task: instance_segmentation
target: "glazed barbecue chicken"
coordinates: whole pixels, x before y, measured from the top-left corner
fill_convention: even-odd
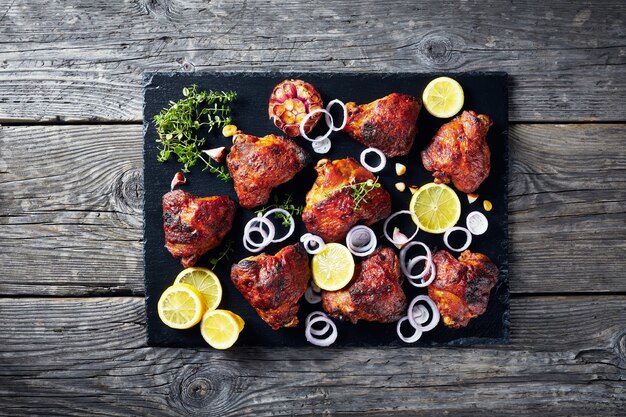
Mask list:
[[[232,227],[236,209],[235,203],[228,196],[197,197],[180,189],[166,193],[163,197],[163,213],[166,247],[173,256],[180,259],[183,266],[188,267],[192,266],[197,262],[198,258],[208,251],[219,246],[222,240]]]
[[[302,244],[288,245],[273,256],[264,254],[247,258],[232,266],[231,273],[231,278],[236,287],[243,296],[257,312],[262,319],[274,330],[284,327],[295,327],[298,323],[297,313],[299,308],[299,300],[305,292],[311,276],[308,256]]]
[[[331,161],[324,159],[320,160],[316,166],[317,178],[312,188],[306,195],[306,204],[302,214],[302,219],[308,231],[323,238],[325,242],[337,242],[343,240],[352,226],[360,222],[370,225],[389,216],[391,209],[390,195],[382,186],[378,187],[367,184],[374,184],[376,179],[371,173],[351,158]],[[355,190],[351,186],[368,192],[361,192],[362,200],[355,198]]]
[[[487,307],[491,290],[498,280],[498,269],[485,254],[473,253],[468,250],[464,251],[457,260],[448,252],[443,249],[434,254],[433,259],[437,273],[435,280],[428,288],[428,294],[436,303],[446,326],[453,328],[459,328],[467,326],[469,320],[483,314]]]
[[[490,150],[486,140],[487,133],[493,121],[486,115],[478,114],[473,111],[464,111],[463,113],[441,127],[421,155],[423,164],[426,170],[433,171],[434,182],[447,184],[451,180],[458,190],[465,193],[471,193],[477,190],[481,183],[488,177],[490,170]]]
[[[393,93],[367,104],[358,105],[353,102],[346,103],[348,114],[347,122],[343,130],[356,140],[366,146],[380,149],[388,157],[402,156],[409,153],[417,133],[416,121],[422,106],[421,100],[406,94]]]
[[[388,323],[397,321],[406,313],[407,303],[406,297],[401,287],[401,271],[398,257],[391,248],[387,247],[376,250],[370,257],[355,266],[355,274],[350,284],[346,287],[338,291],[322,291],[323,309],[333,317],[355,323],[360,320]]]
[[[227,163],[228,169],[233,178],[235,190],[239,199],[241,206],[248,209],[267,203],[273,188],[290,180],[311,161],[310,156],[303,149],[290,139],[286,139],[272,134],[260,138],[238,132],[234,138],[234,145],[227,157]]]

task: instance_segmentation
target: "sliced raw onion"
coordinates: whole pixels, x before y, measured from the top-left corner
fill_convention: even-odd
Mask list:
[[[271,221],[264,217],[254,217],[248,222],[244,228],[243,241],[244,247],[249,251],[254,253],[259,252],[262,250],[273,241],[275,234],[275,228]],[[259,243],[253,241],[251,235],[254,231],[260,233],[262,237],[262,241]],[[263,226],[267,227],[267,231],[264,230]]]
[[[334,99],[328,103],[326,107],[326,111],[330,114],[330,110],[335,103],[341,106],[343,110],[343,122],[340,127],[335,127],[333,121],[332,116],[325,115],[325,121],[328,126],[333,131],[338,131],[342,130],[345,126],[347,122],[348,114],[347,109],[344,103],[338,99]]]
[[[371,147],[366,149],[361,153],[360,157],[360,161],[361,165],[370,171],[370,172],[375,173],[379,172],[383,170],[386,164],[386,158],[382,151],[376,148]],[[366,156],[370,153],[374,153],[378,155],[380,159],[379,165],[373,167],[366,162]]]
[[[383,227],[383,231],[386,238],[394,245],[399,248],[406,242],[402,243],[399,241],[393,238],[388,234],[387,229],[389,224],[392,219],[402,214],[407,214],[411,216],[414,221],[417,219],[414,213],[408,210],[400,210],[390,215],[385,221]],[[407,238],[407,242],[413,240],[417,234],[419,230],[416,222],[415,225],[415,232],[411,236]],[[394,232],[395,235],[395,229]]]
[[[393,244],[399,249],[401,249],[404,244],[408,243],[409,239],[406,235],[401,232],[400,231],[398,227],[394,227],[393,233],[392,235],[394,243]]]
[[[312,280],[310,283],[311,287],[313,291],[313,292],[318,294],[322,292],[321,288],[318,287],[316,283]]]
[[[431,258],[431,261],[426,260],[427,262],[422,273],[414,276],[407,276],[409,283],[413,286],[419,288],[425,287],[431,284],[434,280],[436,276],[436,269],[434,263]],[[418,256],[410,260],[407,266],[407,270],[410,272],[420,261],[424,260],[425,256]],[[427,274],[425,273],[430,273],[428,278],[425,282],[423,277]],[[401,263],[401,269],[403,267]]]
[[[322,139],[313,141],[312,146],[313,151],[316,153],[321,154],[325,154],[329,152],[331,148],[331,143],[330,139],[327,137]]]
[[[312,111],[307,114],[302,120],[299,127],[300,135],[307,140],[311,142],[315,142],[329,137],[329,136],[333,131],[332,125],[334,124],[332,119],[332,115],[325,109],[320,108]],[[326,116],[326,118],[330,118],[331,122],[328,131],[323,135],[319,136],[314,139],[310,138],[306,133],[304,129],[305,124],[311,117],[318,113],[324,113]]]
[[[321,252],[325,247],[325,243],[322,238],[316,235],[310,233],[306,233],[300,238],[300,242],[302,242],[307,253],[311,255],[314,255]]]
[[[322,297],[318,294],[314,293],[311,287],[309,285],[306,290],[304,296],[305,300],[310,304],[315,304],[319,303],[322,299]]]
[[[408,343],[413,343],[417,341],[421,338],[423,332],[411,326],[412,327],[414,331],[413,335],[407,337],[403,335],[401,327],[402,327],[403,322],[407,321],[408,320],[408,316],[403,316],[397,323],[397,332],[398,336],[403,342]]]
[[[456,226],[450,228],[444,233],[443,240],[448,249],[453,250],[451,251],[461,252],[467,249],[470,245],[472,241],[472,233],[467,229],[463,227]],[[454,248],[450,245],[448,241],[450,234],[455,231],[463,231],[466,235],[466,241],[462,247],[458,248]]]
[[[270,242],[275,243],[281,242],[285,240],[293,234],[295,227],[295,222],[292,215],[286,210],[279,208],[275,208],[266,212],[262,217],[267,219],[270,214],[276,213],[280,213],[286,216],[290,223],[289,229],[287,233],[283,237],[279,238],[273,238]]]
[[[474,235],[482,235],[487,231],[488,227],[488,221],[485,215],[478,211],[473,211],[467,215],[466,220],[466,225],[468,230]]]
[[[336,326],[332,320],[324,313],[320,312],[312,312],[307,318],[305,324],[305,336],[307,341],[316,346],[325,347],[332,345],[336,341],[338,334]],[[314,329],[313,326],[317,323],[324,323],[324,327],[321,329]],[[327,336],[321,338],[325,333]],[[328,334],[328,329],[331,332]]]
[[[351,228],[346,237],[346,245],[352,254],[360,257],[364,257],[369,255],[375,251],[377,244],[377,239],[375,234],[371,228],[363,225],[359,225]]]
[[[414,328],[422,332],[430,331],[436,327],[440,320],[440,313],[434,301],[429,297],[425,295],[421,295],[414,298],[409,305],[408,310],[408,314],[407,316],[410,323]],[[421,302],[423,304],[417,304]]]

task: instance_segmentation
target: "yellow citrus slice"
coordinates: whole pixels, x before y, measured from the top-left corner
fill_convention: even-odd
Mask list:
[[[455,191],[451,188],[444,184],[429,183],[417,189],[410,202],[409,210],[415,214],[415,220],[419,228],[427,232],[437,234],[443,233],[448,229],[456,224],[459,219],[461,212],[461,206],[460,201]]]
[[[206,312],[202,318],[201,327],[201,333],[205,341],[212,347],[216,349],[227,349],[234,345],[237,340],[240,333],[240,325],[237,320],[233,315],[234,313],[224,310],[219,309]]]
[[[225,310],[223,311],[225,311],[233,317],[237,323],[239,327],[239,328],[240,333],[243,329],[245,325],[245,322],[242,317],[231,311]]]
[[[321,252],[313,256],[312,263],[312,273],[314,282],[319,288],[329,291],[336,291],[346,286],[351,280],[353,276],[355,265],[353,257],[351,253],[347,247],[338,243],[328,243]]]
[[[448,77],[440,77],[431,81],[424,90],[422,98],[426,110],[432,115],[439,118],[448,118],[454,116],[462,109],[464,102],[464,93],[462,88],[456,80]]]
[[[216,309],[221,301],[222,295],[222,288],[218,277],[210,270],[206,268],[196,267],[190,267],[180,272],[175,280],[175,284],[183,283],[188,284],[196,288],[202,295],[205,301],[206,310],[212,310]]]
[[[190,285],[186,284],[176,284],[169,287],[164,291],[159,300],[157,306],[158,314],[164,324],[172,328],[179,329],[187,329],[199,323],[205,311],[205,306],[203,296],[197,289]]]

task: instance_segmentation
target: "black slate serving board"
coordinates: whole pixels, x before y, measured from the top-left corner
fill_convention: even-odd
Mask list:
[[[201,337],[198,326],[187,330],[173,330],[162,324],[155,310],[159,297],[183,268],[164,248],[161,199],[170,188],[171,179],[181,166],[172,158],[166,163],[157,162],[157,134],[151,118],[172,101],[182,98],[182,88],[195,83],[199,89],[236,90],[239,96],[233,106],[233,117],[236,124],[244,132],[258,136],[281,133],[267,117],[267,103],[273,87],[285,78],[300,78],[315,85],[325,103],[335,98],[348,102],[366,103],[392,92],[412,94],[419,97],[428,82],[439,75],[450,75],[460,82],[465,92],[465,108],[489,115],[494,123],[489,132],[488,141],[492,153],[490,174],[478,191],[480,199],[470,205],[465,195],[459,192],[462,208],[459,225],[465,226],[465,216],[474,209],[485,213],[490,223],[486,234],[474,238],[470,250],[487,254],[500,268],[499,280],[492,292],[486,313],[470,322],[467,327],[459,330],[448,329],[441,323],[412,346],[436,345],[440,344],[461,345],[508,342],[509,316],[507,213],[508,124],[507,73],[423,74],[272,73],[146,73],[144,87],[144,253],[148,344],[152,346],[195,347],[207,346]],[[256,213],[238,208],[233,228],[225,240],[233,238],[236,248],[228,260],[220,262],[215,270],[221,281],[224,292],[220,308],[230,309],[243,317],[246,325],[234,349],[238,346],[307,346],[303,328],[304,319],[309,312],[321,309],[321,304],[311,306],[302,298],[299,314],[300,324],[295,328],[274,331],[262,321],[233,285],[229,275],[231,264],[251,255],[240,244],[244,225]],[[424,170],[419,154],[440,126],[449,120],[435,119],[423,108],[418,119],[419,132],[411,153],[404,157],[389,159],[386,168],[379,175],[381,183],[392,195],[392,211],[406,209],[411,196],[408,184],[422,185],[432,181],[431,173]],[[304,196],[315,180],[314,163],[321,158],[338,159],[350,156],[357,160],[365,147],[340,132],[332,134],[332,149],[326,156],[312,153],[310,143],[300,138],[294,139],[313,156],[314,162],[295,177],[292,181],[277,188],[272,194],[281,200],[291,192],[297,204],[304,204]],[[406,345],[397,338],[395,325],[360,322],[356,325],[336,321],[339,333],[335,346],[399,346]],[[187,177],[188,183],[180,188],[199,196],[226,195],[238,201],[231,182],[225,183],[195,167]],[[207,140],[207,148],[231,145],[231,140],[216,132],[201,132]],[[296,231],[287,242],[270,245],[265,251],[273,254],[285,245],[297,242],[306,229],[298,218]],[[441,236],[419,232],[417,239],[434,248],[445,248]],[[427,290],[415,288],[405,282],[404,287],[409,300]],[[407,166],[407,172],[401,179],[395,175],[394,162],[401,162]],[[209,266],[207,261],[221,251],[222,247],[207,253],[196,266]],[[379,237],[379,244],[387,244],[380,222],[372,227]],[[493,211],[486,213],[482,207],[483,198],[493,202]],[[407,191],[400,193],[393,186],[400,180],[407,184]],[[320,122],[313,133],[323,130],[324,124]]]

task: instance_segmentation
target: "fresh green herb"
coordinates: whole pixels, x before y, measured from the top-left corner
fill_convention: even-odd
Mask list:
[[[298,206],[293,203],[293,194],[289,192],[282,203],[279,199],[275,194],[274,199],[274,203],[263,208],[255,212],[257,215],[261,215],[265,212],[271,209],[276,208],[280,208],[285,210],[289,212],[292,217],[302,214],[304,207],[302,206]],[[288,217],[284,213],[278,212],[274,214],[275,218],[281,221],[284,226],[290,226],[290,221]]]
[[[214,270],[216,266],[221,260],[225,258],[228,259],[228,255],[232,252],[234,251],[234,241],[231,239],[229,239],[224,250],[219,253],[217,257],[209,259],[210,269]]]
[[[382,187],[378,181],[378,177],[374,180],[370,179],[366,181],[352,184],[348,184],[344,185],[335,191],[340,191],[347,188],[351,189],[350,193],[354,201],[353,213],[359,210],[361,204],[364,204],[368,202],[366,198],[367,195],[376,188]],[[326,197],[327,197],[331,194],[327,192]]]
[[[227,92],[221,91],[198,91],[196,84],[183,89],[184,98],[176,102],[170,101],[170,106],[154,116],[154,121],[159,138],[156,142],[161,143],[157,159],[161,162],[167,161],[172,153],[176,155],[178,160],[183,166],[182,171],[187,172],[200,160],[206,165],[203,170],[207,170],[227,182],[231,177],[223,167],[216,168],[200,154],[206,139],[197,137],[198,130],[203,126],[207,126],[210,133],[215,128],[220,128],[232,123],[230,103],[236,98],[236,92],[232,91]]]

